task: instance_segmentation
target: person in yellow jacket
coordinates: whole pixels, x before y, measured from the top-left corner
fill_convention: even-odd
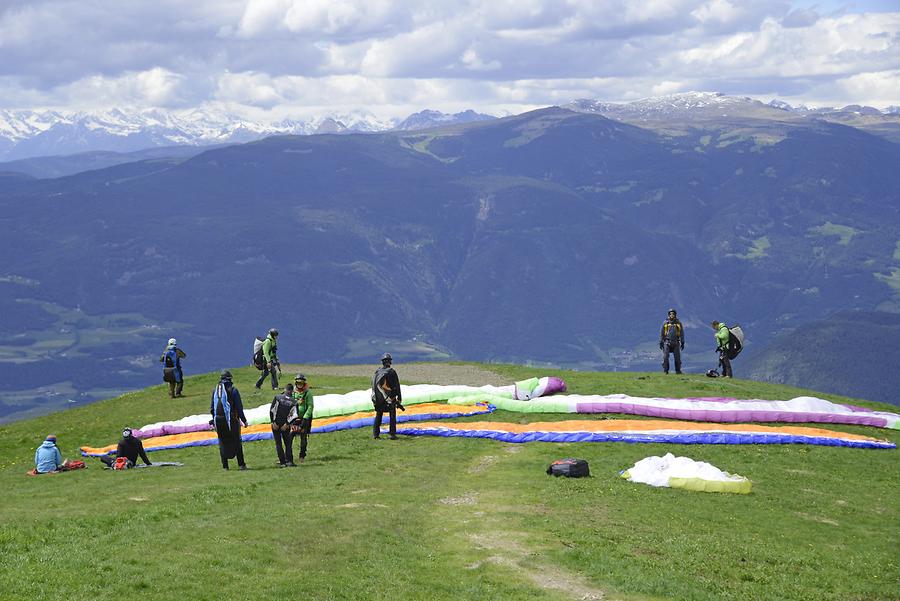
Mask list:
[[[677,311],[672,307],[668,312],[666,320],[661,328],[659,342],[659,347],[663,352],[663,356],[662,365],[664,373],[668,375],[670,366],[669,357],[670,351],[674,356],[674,361],[676,374],[682,374],[681,352],[684,348],[684,330],[680,321],[677,317]]]

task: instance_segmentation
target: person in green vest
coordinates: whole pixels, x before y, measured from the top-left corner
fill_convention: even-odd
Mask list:
[[[270,375],[272,390],[278,390],[279,386],[278,383],[277,370],[280,370],[280,364],[277,354],[277,344],[278,330],[274,328],[269,330],[266,340],[264,341],[262,349],[265,363],[265,368],[256,383],[255,388],[260,390],[265,378]]]
[[[314,399],[305,375],[299,372],[294,379],[294,389],[293,398],[297,404],[297,415],[299,416],[300,422],[296,428],[296,433],[300,438],[299,462],[304,464],[307,453],[308,437],[311,431],[314,408]]]
[[[718,321],[712,321],[711,326],[715,333],[717,348],[719,355],[719,365],[722,369],[722,377],[733,378],[732,368],[730,360],[728,356],[728,347],[731,334],[726,324]]]

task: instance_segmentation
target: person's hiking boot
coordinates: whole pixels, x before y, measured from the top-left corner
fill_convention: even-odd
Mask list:
[[[297,467],[295,463],[293,462],[289,462],[285,465],[288,467]],[[303,460],[301,458],[301,464]]]
[[[288,466],[290,464],[282,463],[278,463],[278,467],[280,468],[284,468]]]
[[[391,440],[396,440],[399,438],[395,435],[390,435],[389,438]]]
[[[300,457],[299,459],[299,463],[301,463],[301,464],[305,462],[305,457]]]
[[[248,470],[248,467],[245,465],[240,465],[239,468],[240,471],[244,471]]]
[[[681,371],[675,371],[676,375],[683,375],[683,372]]]
[[[181,398],[185,396],[181,393],[177,393],[174,398]]]

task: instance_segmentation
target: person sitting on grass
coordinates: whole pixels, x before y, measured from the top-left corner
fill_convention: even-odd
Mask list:
[[[136,465],[138,457],[147,465],[152,465],[146,454],[141,440],[134,436],[130,427],[123,428],[122,437],[118,444],[115,456],[111,454],[100,458],[101,462],[112,468],[117,459],[123,457],[127,460],[129,468]]]
[[[68,470],[69,460],[63,460],[61,453],[56,444],[57,440],[56,436],[52,434],[47,436],[41,445],[36,449],[34,461],[35,461],[35,471],[38,473],[49,473]]]

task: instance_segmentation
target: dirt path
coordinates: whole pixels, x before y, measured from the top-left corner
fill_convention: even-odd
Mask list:
[[[466,365],[455,365],[436,363],[398,363],[394,365],[403,384],[422,383],[448,385],[470,385],[474,386],[491,385],[505,385],[513,383],[508,379],[481,367]],[[313,376],[317,375],[371,377],[378,365],[349,365],[335,366],[290,364],[282,367],[285,374],[293,374],[299,372]]]

